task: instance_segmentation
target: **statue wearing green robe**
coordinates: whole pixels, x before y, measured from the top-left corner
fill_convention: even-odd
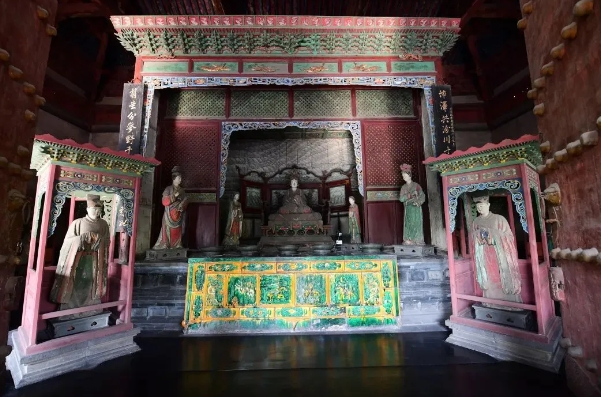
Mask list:
[[[423,214],[421,206],[425,203],[426,198],[421,186],[411,179],[411,165],[403,164],[401,168],[403,178],[406,183],[401,187],[399,200],[404,204],[403,244],[414,245],[425,245],[423,227]]]

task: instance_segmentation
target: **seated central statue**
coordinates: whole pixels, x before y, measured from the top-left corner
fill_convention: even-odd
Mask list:
[[[301,189],[298,188],[298,177],[292,177],[290,183],[290,187],[284,196],[282,207],[278,210],[276,214],[272,214],[269,216],[269,220],[321,220],[321,214],[314,212],[308,205],[305,197]]]

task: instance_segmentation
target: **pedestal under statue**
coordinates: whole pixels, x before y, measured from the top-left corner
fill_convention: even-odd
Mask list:
[[[53,285],[50,294],[50,301],[60,304],[59,310],[74,309],[101,303],[101,298],[105,295],[107,287],[108,261],[108,251],[110,235],[109,226],[105,220],[101,218],[103,204],[98,195],[87,195],[87,215],[83,218],[74,220],[69,227],[61,248]],[[88,321],[67,321],[93,317],[100,315],[99,319],[94,318],[91,322],[96,321],[95,329],[108,326],[108,318],[110,313],[100,310],[62,316],[55,320],[51,320],[55,337],[66,335],[61,332],[65,328],[74,327],[68,334],[72,334],[88,330],[86,325]]]
[[[175,166],[172,170],[172,185],[166,187],[162,195],[161,203],[165,208],[160,233],[156,243],[153,248],[146,253],[146,260],[159,260],[183,258],[187,258],[187,251],[183,246],[183,235],[185,230],[186,220],[186,211],[188,203],[187,195],[181,185],[182,175],[178,166]]]
[[[477,280],[485,298],[522,303],[521,292],[521,283],[515,239],[509,224],[503,216],[490,212],[490,204],[488,195],[473,198],[479,215],[473,222],[471,228],[473,244],[472,250],[475,262]],[[521,310],[499,305],[484,303],[482,306],[507,310]]]
[[[263,235],[259,244],[266,245],[306,244],[315,243],[332,242],[332,238],[324,234],[325,232],[321,214],[313,211],[307,204],[306,198],[302,190],[298,187],[299,183],[299,177],[293,174],[290,181],[290,187],[284,196],[282,206],[278,209],[277,213],[269,215],[268,219],[267,236]]]

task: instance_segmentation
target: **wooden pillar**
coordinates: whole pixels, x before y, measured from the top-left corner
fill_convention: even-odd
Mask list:
[[[444,221],[444,216],[442,201],[440,178],[437,172],[433,171],[426,167],[426,179],[427,205],[428,205],[431,236],[431,244],[439,249],[448,250]],[[434,148],[432,144],[432,132],[430,126],[429,114],[427,106],[427,101],[422,91],[421,98],[422,117],[421,121],[423,137],[425,158],[434,157]]]

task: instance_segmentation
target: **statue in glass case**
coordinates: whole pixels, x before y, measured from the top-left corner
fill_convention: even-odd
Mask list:
[[[110,240],[109,225],[102,217],[103,203],[98,195],[88,194],[87,199],[87,215],[83,218],[74,220],[69,227],[61,248],[54,282],[50,295],[50,301],[60,304],[60,310],[70,309],[99,304],[101,299],[106,294],[108,267],[108,251]],[[91,316],[103,312],[100,310],[61,317],[60,319],[66,319]]]
[[[509,224],[503,216],[490,212],[490,201],[489,196],[473,197],[479,216],[473,221],[471,229],[473,244],[472,250],[475,260],[477,281],[485,298],[522,303],[521,292],[521,279],[518,264],[517,249],[514,236]],[[508,307],[484,303],[483,306],[513,310]]]

